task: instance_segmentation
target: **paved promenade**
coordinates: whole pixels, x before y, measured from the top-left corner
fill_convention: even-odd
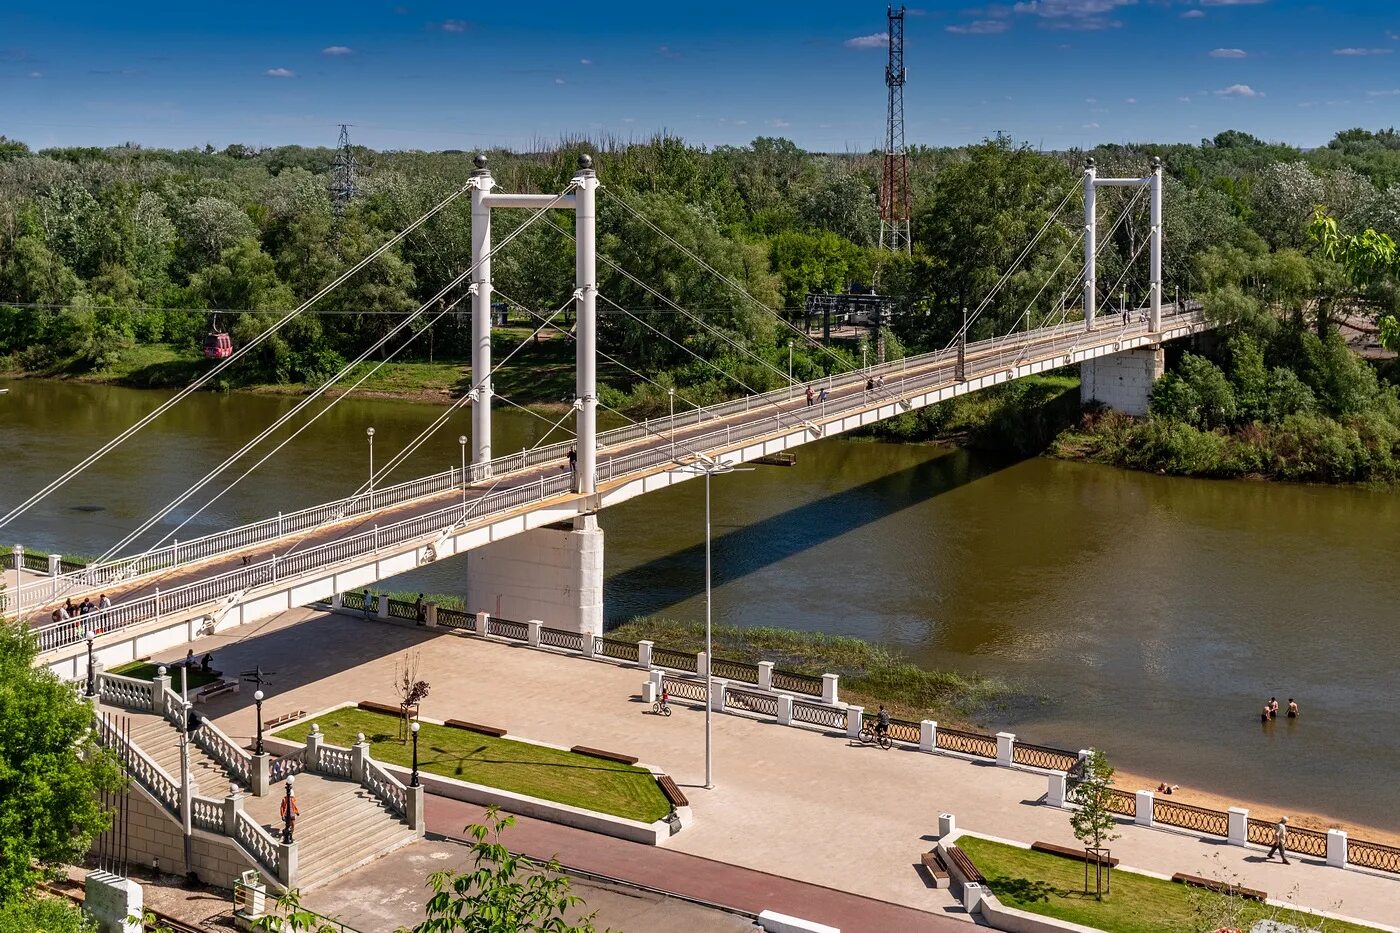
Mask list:
[[[1047,787],[1043,775],[906,750],[851,746],[842,738],[728,715],[714,715],[715,790],[705,792],[703,785],[703,711],[681,707],[669,720],[647,714],[636,698],[646,674],[636,669],[480,640],[299,609],[276,620],[194,643],[196,653],[213,650],[218,668],[230,673],[260,665],[277,673],[264,708],[270,717],[294,709],[314,711],[349,700],[393,701],[394,663],[406,649],[421,651],[421,675],[433,688],[421,711],[432,718],[460,718],[504,727],[514,734],[566,745],[585,744],[627,752],[668,771],[691,797],[696,824],[668,842],[670,849],[946,916],[957,911],[948,893],[927,887],[915,865],[936,837],[938,813],[953,812],[962,828],[1007,838],[1075,845],[1064,812],[1038,804]],[[1112,851],[1124,864],[1168,875],[1178,871],[1232,878],[1308,907],[1381,923],[1400,924],[1400,879],[1328,868],[1316,859],[1294,858],[1292,866],[1263,862],[1263,850],[1228,846],[1218,839],[1124,825]],[[248,739],[253,731],[253,706],[246,695],[216,699],[208,710],[234,738]]]

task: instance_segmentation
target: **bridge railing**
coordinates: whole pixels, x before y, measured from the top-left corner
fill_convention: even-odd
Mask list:
[[[45,604],[79,588],[98,588],[195,562],[211,559],[338,521],[354,518],[459,488],[462,483],[460,469],[448,470],[266,519],[139,554],[75,568],[67,561],[62,574],[26,586],[20,610]],[[651,435],[662,437],[676,430],[782,404],[793,399],[792,387],[785,387],[599,433],[599,452]],[[467,466],[467,483],[476,483],[565,458],[572,441],[565,441]],[[903,383],[912,368],[919,382],[946,375],[942,370],[956,362],[957,348],[926,353],[864,368],[858,374],[871,378],[900,374]],[[967,344],[965,356],[973,356],[978,372],[1011,366],[1025,348],[1013,338],[995,337]],[[657,455],[659,450],[620,460],[610,457],[600,461],[599,480],[612,480],[619,472],[649,466],[671,458]],[[1037,343],[1085,333],[1081,321],[1073,321],[1034,332]],[[774,407],[776,426],[793,425],[806,421],[804,408],[781,413]],[[740,440],[765,432],[742,423],[724,432],[728,442],[739,428]],[[699,437],[689,436],[684,441],[686,449],[698,449],[701,443],[715,441],[719,432],[709,432]],[[1164,311],[1164,323],[1199,311]],[[1125,333],[1143,331],[1145,324],[1124,325]],[[887,384],[883,391],[889,395],[894,388]]]
[[[573,478],[563,473],[488,494],[465,505],[456,504],[290,554],[272,556],[262,561],[117,605],[80,618],[62,621],[35,629],[41,653],[82,641],[89,630],[100,635],[159,617],[164,613],[206,606],[250,589],[348,560],[413,539],[446,532],[466,522],[506,512],[568,493]],[[805,409],[776,413],[772,422],[766,418],[730,424],[686,441],[690,449],[715,449],[769,433],[775,427],[798,427],[808,423]],[[597,478],[607,482],[672,460],[668,447],[660,446],[600,461]],[[993,373],[1009,365],[1021,348],[1010,346],[977,363],[973,373]],[[822,414],[826,417],[869,405],[867,396],[852,392],[834,401]],[[946,364],[919,373],[917,384],[932,384],[947,378]],[[1058,339],[1070,333],[1062,328],[1054,330]]]

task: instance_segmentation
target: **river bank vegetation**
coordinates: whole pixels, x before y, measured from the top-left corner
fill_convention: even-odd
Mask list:
[[[555,191],[568,182],[578,152],[593,151],[610,189],[743,288],[742,292],[708,275],[610,197],[600,201],[601,250],[689,313],[682,313],[604,265],[601,348],[600,402],[638,416],[666,412],[671,388],[682,407],[778,387],[789,371],[804,381],[875,358],[873,334],[816,349],[788,327],[805,328],[804,297],[876,280],[892,302],[886,358],[943,347],[1066,195],[1073,202],[1083,158],[1093,156],[1104,175],[1143,174],[1155,155],[1165,162],[1166,298],[1195,297],[1224,328],[1170,365],[1145,419],[1091,412],[1080,421],[1072,374],[1029,380],[887,421],[872,433],[901,440],[946,437],[1023,456],[1044,452],[1169,473],[1329,482],[1391,481],[1400,476],[1400,418],[1394,362],[1359,359],[1358,345],[1381,357],[1400,344],[1396,236],[1400,236],[1400,133],[1356,129],[1309,153],[1228,130],[1200,144],[1105,146],[1086,152],[1040,153],[1001,136],[973,146],[912,152],[915,250],[909,257],[876,250],[878,156],[805,153],[786,139],[760,138],[747,147],[700,148],[670,136],[633,143],[575,139],[538,153],[489,153],[496,180],[507,190]],[[359,172],[355,198],[337,204],[328,185],[334,150],[293,148],[164,151],[127,146],[39,151],[0,138],[0,369],[152,387],[186,384],[213,364],[199,353],[202,337],[218,327],[241,346],[470,177],[468,153],[355,151]],[[461,198],[221,376],[220,386],[300,393],[329,379],[469,264],[469,204]],[[567,404],[574,390],[568,310],[536,338],[537,316],[562,306],[572,289],[572,245],[560,231],[541,223],[495,261],[496,284],[511,319],[492,336],[497,360],[519,350],[494,379],[498,393],[521,404]],[[973,340],[1076,316],[1074,205],[1055,220],[969,330]],[[361,392],[440,401],[469,391],[469,314],[460,310],[417,323],[349,374],[352,381],[393,350],[395,361],[366,380]],[[1130,263],[1148,233],[1140,203],[1104,245],[1099,264],[1103,309],[1146,301],[1146,262]],[[1106,218],[1128,205],[1113,192],[1102,199]],[[512,229],[525,215],[505,211],[497,226]]]

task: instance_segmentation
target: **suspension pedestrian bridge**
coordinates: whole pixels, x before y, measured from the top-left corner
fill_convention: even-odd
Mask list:
[[[821,379],[816,400],[798,383],[597,433],[594,425],[597,288],[593,232],[596,177],[587,163],[562,195],[495,195],[482,159],[473,186],[473,264],[454,283],[468,281],[474,312],[473,389],[461,403],[473,405],[473,456],[470,465],[355,494],[190,540],[174,541],[128,556],[109,555],[78,568],[14,551],[8,612],[31,621],[43,662],[66,676],[77,676],[94,645],[111,664],[347,592],[452,556],[467,554],[470,608],[543,620],[554,627],[601,631],[602,541],[594,516],[602,509],[680,482],[773,455],[994,385],[1075,364],[1097,373],[1084,384],[1102,402],[1143,401],[1161,367],[1161,346],[1212,327],[1196,304],[1161,305],[1160,165],[1145,179],[1097,179],[1090,166],[1085,173],[1085,269],[1073,285],[1084,289],[1084,320],[1066,320],[1071,305],[1060,302],[1060,321],[970,343],[966,324],[947,348],[869,367],[843,369]],[[578,365],[575,440],[492,457],[490,453],[490,349],[490,257],[515,235],[491,247],[488,212],[494,207],[535,207],[534,219],[549,210],[573,209],[578,257],[575,330]],[[1141,311],[1096,319],[1092,257],[1097,255],[1092,192],[1097,185],[1131,183],[1152,191],[1152,283]],[[70,598],[94,597],[104,593],[112,604],[80,617],[51,620],[56,608]],[[48,493],[44,491],[0,518],[0,527]],[[447,289],[419,309],[442,308]],[[542,328],[553,325],[553,315],[538,314]],[[445,422],[456,403],[419,440]],[[239,453],[269,436],[268,428]],[[160,512],[169,514],[188,494]]]

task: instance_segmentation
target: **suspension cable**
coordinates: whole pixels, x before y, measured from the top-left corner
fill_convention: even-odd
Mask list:
[[[277,321],[138,421],[127,428],[18,505],[0,517],[1,528],[47,497],[174,406],[245,356],[288,323],[402,240],[410,233],[449,205],[469,189],[475,182],[468,182],[381,245],[297,307],[284,315]]]
[[[567,195],[574,185],[570,184],[550,202],[540,208],[528,219],[504,238],[490,252],[456,277],[435,295],[345,366],[336,376],[319,386],[310,394],[232,455],[144,522],[98,559],[104,561],[158,522],[299,412],[318,398],[356,365],[383,346],[394,336],[420,317],[426,309],[442,299],[454,288],[470,277],[485,260],[507,245]],[[332,406],[327,406],[317,417]]]

